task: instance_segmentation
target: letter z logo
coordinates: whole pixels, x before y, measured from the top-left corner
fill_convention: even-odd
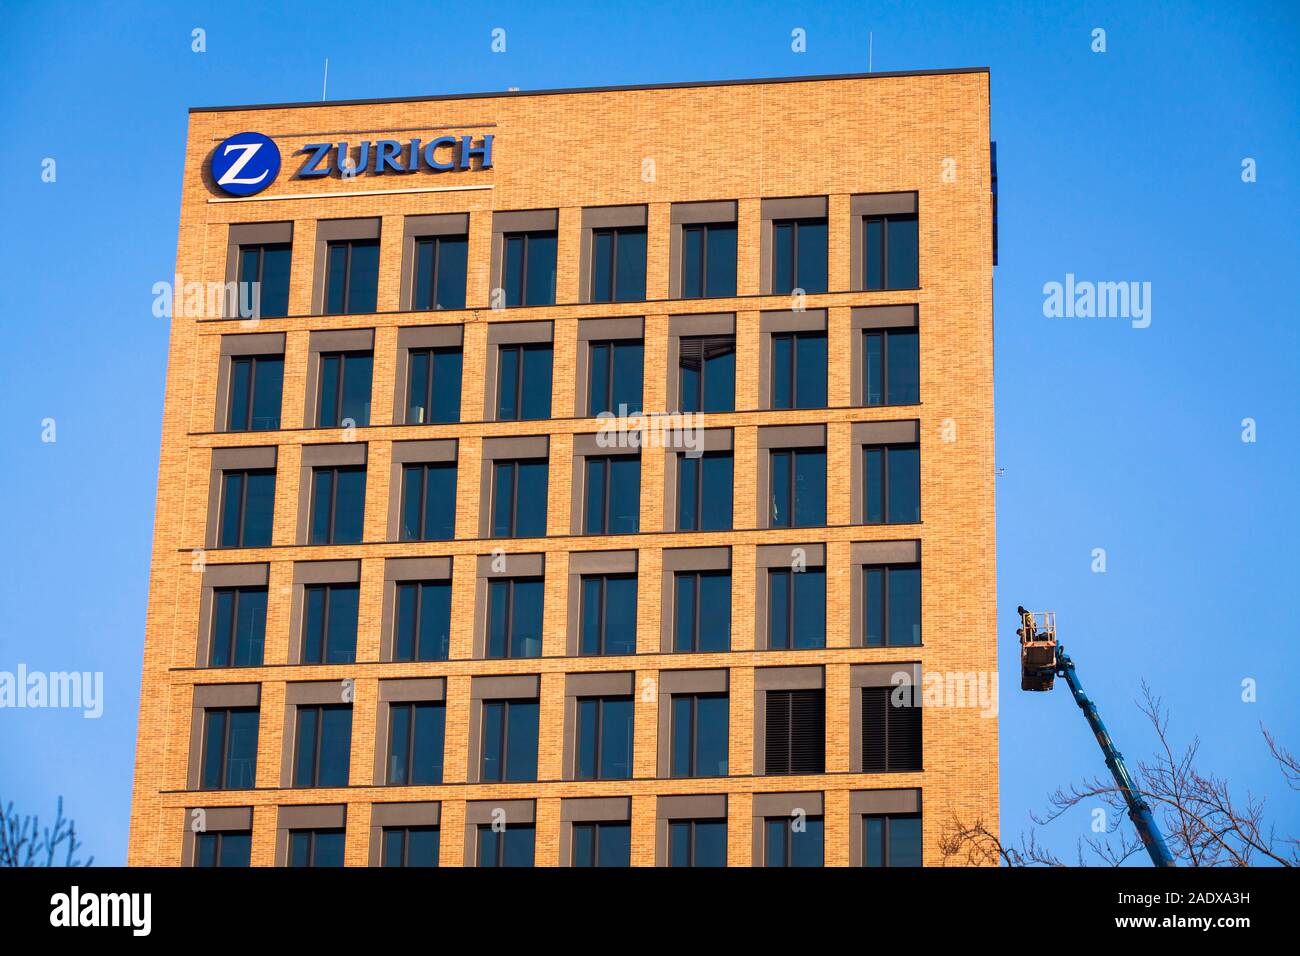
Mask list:
[[[216,148],[211,161],[211,172],[216,185],[228,194],[241,197],[256,194],[270,185],[279,173],[281,162],[280,150],[268,136],[254,132],[242,132],[229,137]]]

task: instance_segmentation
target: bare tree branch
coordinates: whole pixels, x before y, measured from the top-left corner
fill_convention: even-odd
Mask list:
[[[63,816],[63,799],[58,797],[54,823],[43,828],[37,815],[20,816],[15,812],[13,803],[0,801],[0,867],[18,867],[89,866],[93,864],[93,856],[82,862],[76,855],[83,843],[76,836],[75,823]]]

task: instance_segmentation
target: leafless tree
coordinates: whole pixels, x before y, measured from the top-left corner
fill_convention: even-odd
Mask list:
[[[1139,707],[1157,734],[1155,754],[1129,768],[1138,792],[1158,817],[1171,854],[1179,866],[1247,866],[1263,863],[1291,866],[1300,865],[1300,838],[1281,836],[1265,820],[1265,801],[1248,793],[1244,799],[1235,798],[1226,779],[1197,767],[1200,742],[1196,736],[1181,752],[1169,741],[1169,712],[1144,682]],[[1124,794],[1111,777],[1098,775],[1048,795],[1048,811],[1030,817],[1040,827],[1081,806],[1100,803],[1108,809],[1105,832],[1077,841],[1075,864],[1068,864],[1038,843],[1034,830],[1020,836],[1018,844],[1006,844],[979,819],[971,823],[955,818],[939,840],[945,865],[1004,865],[1011,866],[1120,865],[1144,851],[1129,822]],[[1291,789],[1300,791],[1300,760],[1260,725],[1270,753]]]
[[[89,866],[93,864],[93,856],[82,862],[76,855],[82,844],[77,838],[75,823],[63,816],[63,799],[58,797],[55,820],[51,826],[42,827],[38,815],[19,816],[15,811],[13,803],[0,800],[0,867],[18,867]]]

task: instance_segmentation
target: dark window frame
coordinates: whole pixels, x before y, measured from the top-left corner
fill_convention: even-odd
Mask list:
[[[403,868],[411,867],[410,858],[410,833],[438,833],[438,854],[431,865],[437,867],[440,863],[439,857],[441,852],[440,826],[427,826],[405,825],[403,826],[386,826],[381,828],[380,864],[384,867],[389,867],[389,839],[395,836],[400,836],[401,842],[400,854],[401,860],[399,866]]]
[[[331,622],[331,608],[335,591],[345,589],[357,592],[359,609],[360,591],[359,582],[325,582],[304,585],[302,633],[300,662],[304,664],[355,663],[356,630],[353,631],[352,652],[348,661],[332,662],[327,660]],[[318,635],[308,633],[311,614],[309,610],[314,593],[323,593],[323,606],[321,610],[321,630]],[[320,649],[315,660],[311,659],[308,652],[309,642]],[[357,629],[360,624],[358,612]]]
[[[872,214],[863,216],[861,226],[862,258],[862,285],[864,291],[885,291],[919,289],[919,265],[920,241],[918,212],[904,213]],[[915,222],[917,231],[917,284],[913,286],[894,286],[889,283],[889,265],[890,247],[889,232],[890,222]],[[871,250],[869,235],[870,228],[873,223],[880,223],[880,253],[878,265],[880,269],[881,286],[872,286],[869,282],[870,266],[867,260]]]
[[[678,393],[677,400],[681,411],[702,414],[735,412],[735,368],[733,360],[729,393],[731,400],[727,408],[705,409],[705,397],[708,393],[707,379],[709,364],[712,360],[721,356],[737,354],[736,335],[732,333],[725,335],[691,335],[678,337]],[[693,400],[688,403],[686,393],[686,371],[698,371],[698,382]],[[699,342],[699,357],[683,353],[696,349],[695,342]],[[692,343],[689,349],[683,350],[685,343]],[[690,363],[698,363],[698,369],[694,369]]]
[[[237,246],[237,281],[241,284],[256,281],[259,285],[259,318],[267,318],[288,317],[288,304],[291,293],[292,269],[292,242],[284,242],[244,243]],[[266,253],[270,251],[289,253],[290,267],[286,274],[285,305],[285,312],[267,312],[261,308],[261,288],[264,283]],[[251,278],[245,274],[246,255],[255,250],[257,255],[256,276]]]
[[[446,714],[445,701],[393,701],[388,704],[388,728],[384,776],[385,786],[432,786],[441,785],[445,776]],[[417,709],[422,707],[442,710],[443,731],[439,756],[437,779],[429,781],[414,781],[417,751],[416,744],[416,725]],[[394,714],[400,710],[408,711],[404,779],[394,780],[394,747],[396,743],[397,725]]]
[[[914,524],[921,522],[920,509],[921,493],[920,441],[914,442],[867,444],[861,445],[862,489],[862,524],[867,525]],[[891,472],[889,458],[896,451],[915,451],[917,460],[915,487],[915,496],[917,504],[917,516],[915,520],[894,521],[890,519],[891,489]],[[871,496],[869,492],[872,479],[869,457],[873,453],[881,453],[880,482],[880,520],[871,520],[870,513]]]
[[[643,394],[644,372],[644,340],[640,338],[591,340],[587,343],[588,353],[588,405],[586,417],[597,417],[604,412],[619,416],[618,408],[615,404],[616,376],[616,352],[621,348],[634,347],[640,349],[642,377],[637,391]],[[594,393],[598,384],[594,372],[597,367],[596,354],[598,349],[608,349],[608,358],[604,365],[605,372],[604,396],[597,409]],[[628,414],[637,414],[643,410],[639,407],[645,403],[639,394],[634,407],[627,407]]]
[[[771,295],[785,295],[792,294],[794,290],[803,288],[799,284],[800,264],[800,233],[808,226],[821,225],[826,232],[825,254],[829,253],[830,232],[829,227],[829,218],[825,216],[802,216],[772,220],[772,255],[771,268],[772,284]],[[777,289],[776,281],[779,270],[777,261],[779,241],[778,236],[782,228],[789,228],[791,232],[791,251],[790,274],[792,285],[787,289]],[[826,288],[818,289],[803,289],[805,294],[820,294],[829,291],[829,272],[828,263],[823,263],[822,267],[826,274]]]
[[[272,520],[269,539],[265,544],[250,545],[245,543],[246,533],[249,477],[270,476],[272,480],[272,494],[274,499],[274,488],[276,481],[276,468],[234,468],[221,471],[221,498],[217,525],[219,549],[269,546],[274,537],[274,502],[272,508]],[[241,476],[240,489],[240,499],[237,504],[238,520],[237,543],[231,544],[225,543],[224,534],[229,505],[229,479],[236,475]]]
[[[549,458],[502,458],[492,460],[492,498],[489,519],[489,537],[500,537],[511,538],[522,537],[519,533],[519,466],[527,464],[538,464],[547,470],[548,492],[549,490]],[[501,469],[510,468],[510,493],[508,531],[504,534],[497,534],[497,517],[500,500],[498,494]],[[544,529],[542,534],[537,536],[546,536]]]
[[[799,374],[799,349],[802,342],[824,341],[829,349],[829,340],[826,330],[797,330],[770,333],[770,376],[772,395],[770,403],[770,410],[785,410],[828,408],[824,401],[822,405],[805,405],[800,403]],[[790,402],[789,406],[777,404],[775,394],[777,378],[778,342],[790,341],[789,358]],[[821,370],[821,390],[828,395],[825,401],[829,401],[827,384],[829,353],[827,351],[827,363]]]
[[[423,630],[425,607],[425,588],[433,586],[451,588],[450,579],[430,579],[428,580],[404,580],[395,582],[392,662],[416,662],[445,661],[449,658],[450,616],[448,622],[446,640],[440,646],[443,656],[427,657],[421,656],[421,638]],[[400,656],[403,597],[403,593],[413,593],[415,602],[413,614],[413,627],[411,653],[411,657]]]
[[[709,290],[709,245],[710,233],[715,230],[726,231],[733,233],[733,241],[738,251],[738,226],[734,220],[729,222],[695,223],[686,223],[681,226],[680,298],[687,299],[730,298],[736,295],[736,263],[733,262],[731,292],[717,295],[711,294]],[[700,234],[698,267],[699,273],[699,293],[695,294],[687,289],[687,260],[689,241],[689,236],[696,233]]]
[[[784,859],[783,868],[789,868],[793,866],[793,839],[795,835],[793,828],[794,818],[789,816],[763,817],[764,828],[763,849],[764,866],[767,866],[771,839],[770,826],[775,823],[783,823],[782,836],[784,842],[782,853]],[[825,864],[825,844],[824,815],[820,814],[816,815],[808,814],[803,819],[805,824],[816,821],[822,824],[821,866]]]
[[[226,837],[240,837],[246,839],[249,845],[250,863],[243,863],[243,867],[251,864],[251,830],[243,830],[217,831],[206,831],[195,834],[193,866],[197,868],[220,868],[226,865],[222,862]],[[203,846],[206,842],[213,845],[212,853],[213,863],[208,866],[201,862],[204,853]]]
[[[870,813],[862,815],[861,823],[862,837],[862,866],[868,867],[890,868],[893,842],[892,828],[895,820],[904,819],[921,821],[922,816],[920,812],[911,813]],[[879,862],[870,862],[869,844],[870,832],[869,821],[881,820],[881,842]],[[920,848],[923,856],[923,840]]]
[[[921,565],[915,562],[893,564],[868,564],[861,566],[862,605],[861,647],[922,647],[924,636],[922,631],[917,642],[908,644],[897,644],[890,641],[892,617],[890,577],[895,571],[902,570],[921,572]],[[881,608],[878,616],[881,630],[881,640],[878,644],[869,642],[869,619],[873,612],[869,604],[871,573],[881,573]],[[923,602],[918,602],[921,606],[917,608],[918,628],[923,628]]]
[[[512,781],[509,776],[511,752],[509,745],[510,741],[510,717],[512,709],[521,705],[531,705],[537,709],[540,731],[540,698],[499,698],[497,699],[485,699],[481,703],[480,723],[486,724],[488,708],[494,706],[500,706],[502,712],[500,724],[499,744],[501,757],[499,779],[490,778],[486,772],[487,739],[485,731],[480,733],[479,774],[479,783],[494,783],[536,782],[536,769],[531,780],[523,781]],[[533,742],[533,763],[537,762],[539,744],[536,738]]]
[[[645,301],[647,262],[649,248],[648,241],[648,231],[646,226],[605,226],[591,229],[591,249],[590,302],[595,303],[611,303]],[[626,298],[620,297],[618,286],[619,260],[619,245],[624,236],[639,235],[642,239],[643,254],[641,264],[641,274],[640,293],[638,297]],[[609,298],[597,298],[596,291],[598,287],[597,266],[598,257],[597,246],[600,240],[605,237],[610,237],[609,264]]]
[[[323,835],[336,835],[343,836],[346,841],[346,832],[344,828],[330,827],[315,827],[313,828],[296,828],[288,830],[288,851],[289,865],[293,867],[294,847],[295,838],[304,836],[308,839],[307,860],[306,867],[315,867],[317,837]]]
[[[364,515],[367,469],[365,465],[318,465],[311,468],[311,484],[309,510],[309,545],[360,544],[364,539]],[[339,484],[339,475],[344,474],[362,474],[362,522],[361,537],[356,541],[336,541],[336,525],[338,514]],[[324,472],[332,473],[329,492],[328,515],[327,528],[324,540],[314,540],[317,514],[317,509],[320,504],[317,494],[317,477]]]
[[[607,694],[576,697],[575,702],[574,752],[574,779],[579,780],[631,780],[634,774],[635,740],[635,699],[630,695]],[[633,737],[628,742],[628,763],[627,772],[625,776],[605,775],[602,771],[606,731],[605,720],[606,705],[610,702],[631,704],[632,723],[630,729]],[[584,774],[581,767],[583,746],[585,741],[582,731],[583,723],[582,716],[584,703],[589,704],[594,703],[596,708],[595,730],[596,738],[593,744],[594,773]]]
[[[618,828],[628,831],[629,859],[627,864],[615,864],[619,866],[630,864],[631,823],[627,820],[606,820],[604,821],[581,821],[572,823],[571,846],[571,865],[575,867],[587,867],[596,868],[600,867],[600,842],[602,831],[612,828]],[[578,836],[580,831],[591,831],[591,853],[590,862],[579,863],[578,858]]]
[[[768,500],[769,511],[767,527],[772,528],[797,528],[824,527],[826,523],[826,490],[822,493],[823,511],[820,524],[802,524],[795,522],[798,511],[798,490],[799,484],[796,477],[799,455],[821,455],[823,462],[823,475],[826,473],[827,450],[825,444],[816,446],[796,446],[770,448],[768,456]],[[789,496],[787,501],[783,503],[788,520],[783,523],[777,523],[780,512],[775,499],[775,473],[778,459],[789,458]]]
[[[826,645],[825,622],[827,614],[826,599],[826,581],[825,568],[820,566],[811,566],[801,571],[796,571],[792,568],[782,567],[768,568],[767,589],[766,641],[767,649],[781,650],[824,649]],[[793,640],[800,615],[797,596],[798,592],[795,582],[798,577],[810,573],[820,575],[823,581],[821,616],[823,623],[821,643],[804,648],[795,646]],[[774,605],[776,598],[776,589],[773,585],[773,580],[777,577],[787,578],[789,582],[787,587],[788,603],[786,611],[785,629],[792,643],[778,645],[773,643],[773,624],[775,620]]]
[[[284,354],[263,354],[259,355],[230,355],[229,379],[230,383],[226,418],[225,431],[229,432],[280,431],[282,414],[283,392],[283,374]],[[277,411],[274,424],[258,428],[254,413],[258,391],[258,368],[266,364],[276,364],[280,366],[280,386],[276,403]],[[246,410],[243,423],[235,424],[235,415],[238,396],[236,386],[239,379],[238,368],[248,367],[247,386],[242,401]]]
[[[461,310],[465,308],[465,292],[468,276],[468,236],[463,233],[414,237],[413,280],[411,291],[411,311]],[[466,246],[465,262],[467,267],[460,277],[460,291],[459,304],[443,306],[437,302],[441,268],[443,264],[443,243],[456,243]],[[422,276],[419,269],[423,247],[433,246],[427,276]],[[429,305],[420,305],[421,279],[428,281]]]
[[[862,394],[861,398],[863,407],[898,407],[920,404],[919,359],[919,330],[915,328],[872,328],[862,330]],[[890,392],[890,340],[897,342],[900,337],[915,340],[917,391],[915,399],[907,401],[893,401]],[[881,367],[880,402],[870,402],[869,381],[870,344],[872,339],[880,339],[879,353]]]
[[[202,739],[203,743],[199,781],[201,790],[214,791],[237,790],[248,790],[256,788],[257,754],[260,737],[260,707],[237,706],[233,707],[210,707],[203,710]],[[248,786],[233,786],[232,781],[232,758],[231,751],[232,719],[233,714],[251,714],[256,716],[256,729],[250,771],[251,781]],[[218,754],[212,754],[209,748],[209,735],[212,718],[219,715],[223,719],[222,736]],[[217,762],[218,783],[208,785],[209,768],[214,758]]]
[[[460,422],[460,403],[459,399],[463,386],[463,347],[438,347],[432,347],[407,349],[406,408],[405,414],[406,418],[405,424],[412,425],[437,424],[451,424]],[[452,404],[456,417],[444,420],[440,418],[436,420],[432,417],[432,411],[441,376],[434,375],[438,355],[455,354],[461,359],[455,390],[456,399]],[[426,413],[422,420],[416,421],[412,414],[414,404],[416,375],[415,363],[419,359],[426,359],[429,373],[425,376],[427,384],[422,397]]]
[[[538,230],[521,230],[502,233],[501,256],[501,286],[505,307],[535,307],[555,304],[556,292],[555,285],[558,279],[558,229],[540,229]],[[552,288],[549,302],[528,302],[530,254],[530,248],[534,239],[547,238],[554,240],[556,248],[555,261],[553,265]],[[512,241],[522,241],[518,281],[520,302],[510,302],[511,277],[509,273],[510,249]]]
[[[580,656],[621,656],[634,655],[636,651],[637,636],[634,629],[631,637],[631,650],[612,653],[608,648],[609,616],[608,585],[611,580],[630,581],[634,584],[633,615],[635,621],[639,596],[638,575],[634,572],[609,572],[579,575],[579,599],[580,603],[578,645]],[[587,650],[589,633],[585,613],[587,588],[588,582],[599,582],[598,632],[595,642],[597,650]]]
[[[669,703],[671,724],[670,733],[670,755],[675,757],[680,731],[679,722],[676,717],[676,702],[684,698],[690,699],[689,756],[689,771],[680,774],[672,767],[670,758],[670,777],[682,779],[716,776],[716,774],[699,774],[700,744],[700,724],[699,720],[700,704],[701,699],[720,699],[727,702],[728,721],[723,733],[723,738],[727,745],[728,774],[730,769],[730,755],[729,740],[730,718],[729,694],[710,692],[688,692],[672,695]]]
[[[636,534],[640,531],[641,477],[641,456],[636,454],[583,455],[583,482],[582,535],[587,536],[605,535]],[[613,502],[611,492],[614,486],[614,465],[615,461],[635,461],[637,466],[637,477],[635,527],[619,531],[611,530]],[[602,463],[602,506],[598,529],[593,529],[589,526],[590,512],[592,466],[598,462]]]
[[[401,513],[399,521],[399,541],[449,541],[455,539],[456,507],[456,488],[458,484],[458,468],[456,462],[410,462],[402,464],[402,482]],[[452,488],[450,498],[450,535],[436,537],[429,536],[428,521],[428,495],[431,473],[436,471],[441,474],[451,473],[452,477]],[[411,492],[410,481],[415,470],[419,471],[418,507],[417,511],[419,524],[418,533],[409,536],[406,519],[409,510],[407,497]]]
[[[732,530],[734,525],[734,452],[730,450],[703,451],[698,455],[679,454],[677,464],[677,531],[712,532]],[[727,521],[722,525],[705,527],[706,516],[713,512],[706,507],[704,496],[704,481],[705,460],[715,461],[726,458],[730,463],[731,477],[731,488],[726,502]],[[686,500],[683,490],[685,479],[684,470],[689,467],[688,462],[693,463],[696,471],[689,526],[682,521],[684,504]]]
[[[293,772],[291,786],[296,789],[331,788],[350,785],[350,754],[348,763],[347,774],[348,780],[342,784],[321,784],[321,753],[324,736],[324,711],[354,711],[351,704],[300,704],[296,706],[292,762]],[[312,742],[312,751],[310,783],[300,783],[297,776],[302,743],[302,716],[308,710],[316,713],[314,738]],[[352,729],[350,720],[348,737],[349,741],[349,755],[352,738]]]
[[[728,586],[727,590],[729,599],[731,590],[731,569],[709,569],[705,570],[681,570],[674,572],[673,585],[673,620],[672,653],[725,653],[731,650],[730,625],[727,630],[726,648],[718,650],[701,650],[702,620],[702,594],[704,578],[726,578]],[[679,621],[680,591],[681,582],[686,579],[692,579],[694,594],[693,608],[692,639],[689,648],[680,648],[681,635],[678,626]],[[728,625],[731,623],[731,604],[730,599],[728,605]]]
[[[513,660],[532,659],[542,656],[542,642],[544,638],[544,630],[538,635],[539,646],[537,655],[514,655],[512,652],[515,636],[514,630],[515,614],[516,585],[520,583],[538,584],[542,589],[542,628],[544,629],[545,602],[545,584],[543,576],[523,575],[521,576],[505,576],[489,579],[487,587],[484,658],[490,660]],[[493,609],[495,602],[493,593],[503,587],[506,589],[504,635],[505,645],[503,655],[492,654],[492,636],[494,628]]]
[[[370,360],[370,370],[367,391],[372,394],[374,385],[373,350],[332,350],[316,353],[314,359],[318,363],[316,424],[316,428],[333,428],[344,427],[342,423],[348,420],[344,415],[347,374],[348,367],[352,359],[366,358]],[[338,361],[337,384],[335,390],[334,407],[327,416],[325,387],[327,362]],[[355,427],[369,427],[369,411],[365,422],[353,420]]]
[[[269,607],[269,588],[265,585],[232,585],[212,588],[211,617],[207,667],[214,668],[252,667],[261,666],[264,658],[266,614]],[[243,594],[263,594],[263,611],[260,646],[257,663],[236,664],[239,627],[240,603]],[[228,634],[219,634],[217,627],[221,598],[228,594],[232,596],[232,605],[230,611],[230,625]],[[229,664],[215,663],[218,647],[224,644]]]
[[[374,248],[378,257],[380,242],[378,238],[370,239],[353,238],[347,239],[329,240],[326,244],[326,264],[324,278],[324,315],[341,315],[372,314],[375,310],[352,309],[353,257],[354,250],[360,248]],[[332,270],[334,266],[334,251],[340,247],[346,250],[343,263],[343,280],[341,292],[341,308],[337,310],[330,309]],[[377,309],[378,273],[378,267],[376,273],[376,307]]]
[[[502,343],[497,346],[497,393],[495,409],[495,421],[542,421],[550,417],[550,403],[549,394],[554,385],[554,352],[553,343],[549,342],[512,342]],[[526,390],[525,375],[526,363],[524,359],[525,353],[546,351],[549,355],[551,364],[550,387],[548,391],[547,414],[536,418],[524,417],[524,398]],[[503,402],[503,391],[507,386],[506,378],[500,372],[503,356],[508,352],[518,352],[514,381],[508,386],[514,390],[514,417],[507,417],[502,414]]]
[[[688,818],[686,819],[668,819],[668,837],[669,843],[667,855],[668,864],[671,868],[674,855],[674,850],[676,827],[686,825],[687,843],[686,853],[687,859],[686,867],[694,868],[701,865],[696,862],[696,854],[697,846],[696,829],[699,824],[722,825],[724,837],[724,857],[722,865],[726,866],[726,852],[725,845],[727,834],[727,818]]]

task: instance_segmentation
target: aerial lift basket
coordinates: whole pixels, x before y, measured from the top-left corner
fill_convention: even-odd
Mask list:
[[[1017,631],[1021,646],[1022,691],[1047,691],[1053,688],[1057,667],[1057,643],[1054,612],[1029,612],[1022,607],[1018,607],[1022,625]]]

